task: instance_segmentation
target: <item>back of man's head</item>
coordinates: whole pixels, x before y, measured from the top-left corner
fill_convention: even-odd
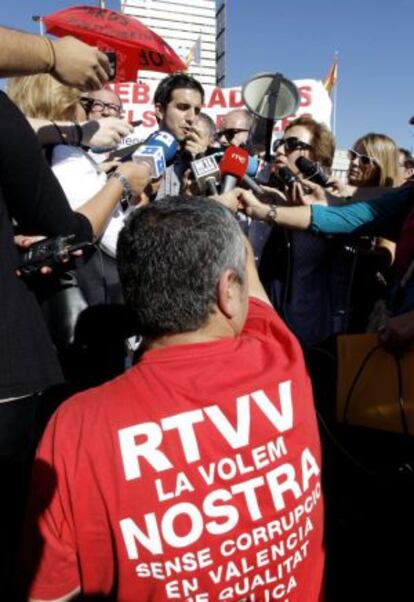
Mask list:
[[[230,212],[217,202],[204,197],[168,197],[137,210],[131,215],[120,234],[118,242],[118,266],[126,303],[134,314],[140,334],[153,338],[169,335],[195,331],[205,325],[216,308],[218,283],[225,270],[232,270],[241,283],[244,279],[246,258],[244,239],[238,223]]]
[[[153,100],[154,105],[158,104],[165,109],[170,101],[171,100],[173,91],[177,89],[190,89],[199,92],[201,96],[202,102],[204,102],[204,89],[201,83],[193,77],[184,73],[175,73],[177,74],[170,75],[160,81],[155,91]]]

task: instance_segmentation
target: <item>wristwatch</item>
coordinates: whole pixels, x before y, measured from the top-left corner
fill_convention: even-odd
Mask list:
[[[122,186],[122,193],[120,201],[120,204],[123,211],[126,211],[130,205],[132,201],[133,196],[133,192],[129,183],[126,177],[119,171],[115,171],[111,177],[117,178],[120,182]]]
[[[267,214],[265,218],[265,221],[272,224],[277,224],[278,222],[278,206],[276,205],[271,205]]]

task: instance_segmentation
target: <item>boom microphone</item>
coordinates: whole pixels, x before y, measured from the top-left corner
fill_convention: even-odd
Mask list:
[[[144,145],[140,146],[132,155],[132,160],[137,163],[145,163],[149,165],[151,169],[151,178],[158,179],[164,173],[167,165],[173,161],[178,150],[178,144],[175,138],[168,132],[160,130],[150,135]]]
[[[296,161],[296,165],[306,179],[311,181],[325,188],[329,185],[329,176],[323,172],[319,164],[310,160],[305,157],[299,157]]]

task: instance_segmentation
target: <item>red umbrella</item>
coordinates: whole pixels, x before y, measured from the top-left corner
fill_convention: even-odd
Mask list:
[[[138,70],[149,70],[170,73],[186,70],[186,66],[168,44],[157,34],[149,29],[136,19],[108,9],[102,9],[94,7],[80,6],[62,10],[42,18],[48,33],[58,36],[71,35],[91,45],[106,51],[115,51],[117,59],[115,82],[136,81]]]

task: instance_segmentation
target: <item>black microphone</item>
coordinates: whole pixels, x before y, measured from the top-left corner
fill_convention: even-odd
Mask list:
[[[288,167],[284,166],[283,166],[278,169],[276,173],[276,177],[282,184],[288,188],[290,188],[296,180],[296,176],[294,174]]]
[[[319,185],[325,188],[329,185],[329,177],[321,168],[319,164],[308,159],[304,157],[299,157],[296,161],[296,165],[306,179]]]

